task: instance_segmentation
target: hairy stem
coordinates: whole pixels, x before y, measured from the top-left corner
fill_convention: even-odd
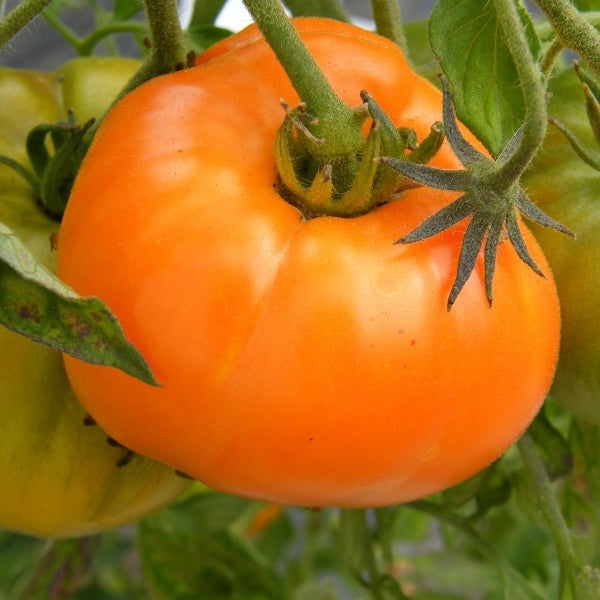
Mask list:
[[[557,35],[564,45],[581,56],[596,72],[600,74],[600,34],[589,21],[587,17],[583,15],[569,2],[565,0],[535,0],[547,16]]]
[[[496,172],[492,178],[494,184],[508,188],[519,179],[539,149],[544,139],[547,127],[547,116],[545,94],[542,75],[539,68],[532,55],[514,0],[493,0],[495,5],[497,18],[503,30],[506,42],[517,69],[519,83],[523,93],[526,112],[521,141],[517,148],[500,170]]]
[[[407,42],[404,30],[400,7],[398,0],[371,0],[373,14],[377,32],[382,36],[387,38],[394,42],[408,55]]]
[[[337,96],[285,13],[279,0],[244,0],[245,5],[281,64],[302,101],[306,103],[309,113],[319,119],[313,133],[324,140],[323,153],[339,154],[362,144],[362,134],[357,126],[356,113]]]
[[[539,454],[529,433],[526,433],[517,443],[536,499],[541,513],[549,528],[555,543],[563,576],[566,583],[570,588],[574,598],[578,600],[593,600],[597,593],[591,589],[590,582],[579,576],[583,568],[582,562],[575,549],[570,532],[554,493],[549,478]]]
[[[23,28],[38,14],[47,6],[49,5],[51,0],[24,0],[18,4],[14,9],[9,12],[0,24],[0,50],[4,47],[15,34]]]

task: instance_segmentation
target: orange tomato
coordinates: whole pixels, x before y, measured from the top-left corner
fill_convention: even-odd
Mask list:
[[[416,188],[364,215],[355,218],[321,217],[307,220],[274,190],[273,141],[282,119],[281,97],[294,106],[298,98],[267,44],[251,28],[219,47],[198,66],[150,81],[122,100],[107,117],[79,174],[61,228],[58,253],[58,274],[81,294],[99,295],[115,312],[128,335],[148,361],[162,387],[152,388],[118,371],[65,357],[70,382],[83,405],[111,435],[132,449],[165,462],[222,491],[284,504],[359,507],[406,502],[454,485],[494,461],[524,431],[542,404],[556,365],[559,336],[559,310],[555,288],[545,260],[529,232],[523,232],[533,256],[549,277],[538,278],[506,242],[498,249],[493,308],[489,308],[484,288],[482,264],[478,264],[450,313],[445,303],[454,278],[465,223],[411,246],[392,243],[457,196],[453,193]],[[396,124],[414,129],[421,140],[441,114],[441,93],[411,70],[400,50],[390,42],[353,26],[321,19],[296,19],[298,31],[340,97],[351,105],[359,104],[359,90],[367,88]],[[446,144],[431,164],[456,169],[459,163]]]

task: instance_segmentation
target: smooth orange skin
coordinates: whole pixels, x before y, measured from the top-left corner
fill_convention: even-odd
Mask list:
[[[132,449],[165,462],[222,491],[285,504],[356,507],[388,505],[413,500],[452,486],[493,462],[522,434],[541,406],[555,370],[559,338],[559,309],[555,288],[545,259],[529,232],[524,230],[529,249],[548,277],[535,276],[507,242],[499,246],[492,309],[486,299],[480,263],[449,313],[446,309],[465,223],[427,241],[400,246],[392,243],[456,195],[420,187],[363,216],[350,219],[323,217],[307,221],[274,191],[273,139],[283,116],[280,97],[292,105],[299,100],[267,45],[252,30],[240,33],[241,44],[230,41],[202,65],[148,82],[124,99],[107,117],[81,170],[61,228],[58,255],[58,274],[81,294],[96,294],[105,300],[148,361],[162,387],[152,388],[114,369],[93,366],[65,356],[70,382],[83,405],[113,437]],[[397,124],[415,128],[420,140],[441,116],[441,93],[411,71],[400,51],[391,42],[348,25],[319,19],[301,19],[295,25],[339,95],[351,105],[359,104],[359,90],[368,89]],[[460,164],[446,145],[431,164],[453,169]]]

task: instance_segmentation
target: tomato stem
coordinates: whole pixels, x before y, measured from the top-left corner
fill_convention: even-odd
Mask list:
[[[144,0],[148,22],[151,34],[151,52],[148,60],[138,75],[148,79],[155,76],[171,72],[184,66],[186,61],[186,54],[183,39],[183,33],[179,19],[178,6],[176,0]]]
[[[564,45],[581,56],[590,66],[595,71],[600,74],[600,34],[584,15],[579,12],[571,3],[564,0],[535,0],[540,8],[544,11],[557,35]]]
[[[389,39],[398,45],[408,57],[408,51],[407,42],[404,30],[400,7],[400,5],[397,0],[371,0],[375,24],[378,34]]]
[[[3,48],[14,35],[23,28],[38,14],[47,6],[49,5],[51,0],[27,0],[20,2],[13,10],[12,9],[0,23],[0,49]]]
[[[597,597],[597,591],[592,582],[584,576],[585,568],[575,548],[570,532],[560,508],[543,463],[530,434],[526,433],[518,442],[518,447],[528,474],[532,489],[542,514],[548,525],[556,547],[562,571],[567,583],[570,587],[574,598],[581,600],[591,600]]]
[[[367,588],[374,600],[383,600],[385,596],[382,587],[383,576],[379,570],[374,545],[373,535],[369,528],[368,520],[369,514],[367,509],[343,509],[340,514],[341,540],[341,547],[346,564],[353,575],[360,584]]]
[[[307,48],[298,35],[291,22],[285,13],[279,0],[244,0],[245,5],[284,69],[302,101],[306,104],[308,112],[317,119],[312,130],[315,136],[322,139],[324,144],[319,148],[315,148],[315,152],[321,155],[337,155],[354,151],[362,146],[364,140],[358,123],[356,111],[343,102],[336,94]]]
[[[545,92],[542,74],[531,52],[514,0],[494,0],[497,18],[504,33],[505,39],[516,66],[520,85],[525,103],[525,121],[521,131],[521,141],[502,166],[492,177],[489,182],[493,185],[506,190],[519,179],[541,146],[545,137],[547,126],[547,116]]]

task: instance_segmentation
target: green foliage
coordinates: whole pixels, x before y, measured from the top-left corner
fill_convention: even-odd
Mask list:
[[[493,2],[481,2],[477,0],[439,0],[432,13],[429,24],[431,47],[452,86],[457,114],[496,157],[525,119],[525,103],[522,91],[519,86],[516,65],[507,47],[503,32],[498,22]],[[520,11],[523,27],[527,33],[534,56],[538,55],[540,47],[531,19],[526,11],[520,5]]]
[[[81,298],[65,285],[41,264],[11,230],[0,223],[0,323],[10,329],[33,339],[94,363],[115,366],[150,383],[154,383],[154,379],[146,363],[139,353],[124,337],[122,330],[113,315],[98,298]]]
[[[0,531],[0,600],[72,599],[77,600],[225,599],[242,600],[310,600],[410,598],[414,600],[559,600],[570,598],[560,566],[564,549],[541,510],[533,474],[514,447],[485,471],[441,494],[403,506],[354,511],[269,507],[262,503],[196,488],[180,501],[139,523],[95,537],[60,541],[40,540]],[[457,114],[496,156],[526,118],[526,103],[516,67],[497,19],[494,2],[477,0],[438,0],[430,19],[404,24],[410,56],[416,68],[434,81],[441,68],[451,83]],[[137,351],[129,346],[107,310],[94,300],[80,300],[43,269],[8,228],[0,225],[0,319],[5,325],[35,338],[36,319],[15,317],[42,315],[63,349],[75,350],[81,358],[98,362],[97,346],[107,348],[104,364],[117,364],[142,377],[151,377]],[[559,510],[559,517],[581,566],[577,576],[587,582],[586,587],[600,589],[600,429],[551,400],[529,431],[549,482],[546,490]],[[93,1],[95,28],[82,38],[65,26],[61,14],[72,7],[68,0],[55,0],[44,16],[81,55],[93,52],[101,45],[104,51],[117,52],[113,34],[127,32],[141,42],[148,29],[140,18],[141,0],[116,0],[109,11]],[[558,186],[568,200],[568,190],[597,185],[598,174],[580,161],[557,130],[548,134],[560,152],[552,155],[541,152],[525,185],[550,190]],[[189,48],[199,52],[230,33],[213,25],[225,2],[196,0],[186,37]],[[549,78],[554,95],[549,104],[588,146],[594,142],[587,121],[573,118],[570,100],[579,89],[573,74]],[[288,2],[284,3],[295,14],[318,14],[346,19],[339,2]],[[518,0],[519,16],[535,61],[546,51],[536,33],[537,24]],[[599,0],[573,0],[573,5],[582,11],[600,11]],[[97,336],[81,336],[100,315],[104,327]],[[52,322],[61,313],[69,316]]]

